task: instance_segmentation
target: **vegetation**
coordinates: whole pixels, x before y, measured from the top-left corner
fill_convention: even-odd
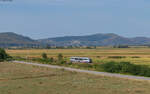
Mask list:
[[[111,78],[107,77],[97,76],[86,74],[80,74],[75,72],[71,72],[71,73],[64,70],[59,70],[55,75],[55,72],[51,69],[43,68],[34,66],[30,67],[26,67],[21,65],[15,65],[14,63],[14,74],[13,71],[13,65],[11,65],[10,71],[12,71],[8,75],[3,72],[9,73],[8,71],[9,67],[7,65],[3,64],[4,69],[3,67],[2,69],[0,64],[0,68],[2,72],[2,74],[0,76],[3,79],[8,81],[6,82],[2,82],[3,80],[0,83],[0,93],[5,94],[15,93],[16,94],[24,94],[29,93],[29,90],[33,94],[37,91],[36,94],[46,93],[46,94],[50,92],[54,94],[57,93],[65,94],[69,93],[74,94],[97,94],[101,93],[106,94],[141,94],[149,94],[149,84],[148,82],[132,81],[116,78]],[[42,63],[56,65],[71,67],[90,70],[103,71],[115,73],[144,76],[150,77],[150,49],[148,48],[120,48],[98,48],[98,47],[95,49],[40,49],[12,50],[6,50],[8,51],[6,52],[20,60],[29,60],[29,61]],[[85,63],[75,64],[68,61],[68,57],[72,56],[91,57],[93,60],[93,64],[83,64]],[[42,54],[42,58],[43,57],[43,53],[47,54],[42,59],[41,56]],[[19,66],[21,66],[21,71],[17,71],[19,70]],[[26,86],[27,84],[30,88],[23,86]],[[8,84],[10,83],[14,83],[12,85]],[[28,59],[26,59],[26,56],[28,56]],[[14,86],[16,89],[13,90]],[[30,79],[31,80],[26,80],[26,79]],[[24,89],[26,90],[28,91],[24,91]],[[32,69],[27,69],[30,68]],[[62,74],[65,73],[67,74]],[[13,80],[16,79],[18,80]],[[81,92],[76,92],[79,91]],[[21,93],[24,92],[26,93]]]
[[[107,77],[82,73],[71,72],[63,70],[53,69],[29,65],[10,63],[0,63],[1,74],[0,75],[0,94],[149,94],[150,90],[150,83],[146,81],[140,81],[121,79],[122,78]]]
[[[63,55],[62,54],[58,54],[58,61],[62,61],[63,59]]]
[[[126,73],[134,75],[145,76],[150,77],[150,67],[142,65],[138,65],[132,64],[129,62],[122,62],[118,63],[114,62],[110,62],[102,64],[102,69],[103,67],[104,71],[114,73]]]
[[[27,58],[25,57],[34,58],[40,58],[42,53],[46,53],[48,57],[56,59],[57,58],[59,53],[63,54],[63,58],[64,57],[68,58],[73,56],[88,57],[92,58],[93,62],[96,63],[100,63],[112,61],[118,62],[127,61],[135,64],[142,65],[150,65],[150,48],[143,48],[145,47],[139,48],[141,47],[133,48],[117,48],[97,47],[97,49],[32,49],[16,50],[6,50],[8,54],[9,54],[14,57],[18,57],[18,56],[22,58]],[[109,58],[110,57],[115,57],[117,56],[118,58]],[[118,57],[121,57],[119,56],[123,57],[122,56],[126,58],[120,58]]]
[[[43,53],[42,56],[43,59],[47,59],[48,58],[46,53]]]
[[[138,81],[122,79],[118,78],[108,77],[93,75],[82,73],[71,72],[63,70],[53,69],[29,65],[10,63],[0,63],[1,74],[0,77],[1,78],[0,83],[0,94],[50,94],[48,93],[55,94],[149,94],[150,91],[149,86],[150,88],[150,83],[146,81]]]
[[[150,49],[148,48],[108,48],[104,47],[106,48],[88,49],[45,49],[47,50],[41,49],[22,50],[7,50],[8,53],[13,56],[20,56],[19,60],[20,59],[22,59],[26,60],[26,56],[30,57],[29,58],[29,60],[42,63],[49,64],[64,66],[72,67],[77,68],[92,70],[101,71],[113,72],[118,73],[122,73],[134,75],[149,76],[150,58]],[[93,61],[93,64],[78,64],[70,63],[68,58],[72,56],[91,57]],[[110,68],[106,68],[110,70],[107,70],[101,65],[106,64],[106,66],[108,62],[110,64],[108,64]],[[47,59],[45,58],[40,58],[42,53],[46,53],[47,57]],[[119,70],[117,69],[119,68],[123,67],[123,69]],[[120,62],[125,62],[123,63],[118,63]],[[128,68],[128,66],[130,66],[129,69]],[[122,66],[126,66],[124,67]],[[127,70],[125,70],[126,68]],[[111,62],[112,61],[114,62]],[[131,72],[132,71],[134,72]]]
[[[140,58],[140,56],[132,56],[132,58]]]
[[[61,53],[60,55],[59,53],[58,58],[59,59],[55,60],[52,58],[35,58],[30,61],[34,61],[47,64],[58,65],[71,67],[83,69],[93,70],[100,71],[115,73],[120,73],[127,74],[136,75],[150,77],[150,67],[143,65],[139,65],[133,64],[129,62],[114,62],[114,61],[102,63],[96,63],[92,64],[84,63],[79,63],[77,64],[69,62],[69,63],[63,59],[63,55]]]
[[[5,60],[9,60],[11,57],[6,53],[4,49],[0,48],[0,62],[1,62]]]
[[[108,58],[127,58],[124,56],[108,56]]]

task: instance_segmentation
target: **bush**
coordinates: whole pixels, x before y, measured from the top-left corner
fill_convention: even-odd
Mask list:
[[[148,66],[142,65],[135,65],[134,70],[133,72],[132,70],[132,74],[137,75],[150,77],[150,68]]]
[[[134,68],[133,64],[132,64],[129,62],[121,62],[117,64],[120,68],[119,72],[122,73],[128,73],[132,72],[133,68]]]
[[[101,58],[101,56],[96,56],[97,58]]]
[[[102,64],[104,70],[108,72],[119,73],[131,73],[135,71],[135,66],[129,62],[122,62],[118,63],[114,62],[110,62]]]
[[[0,48],[0,62],[4,61],[5,60],[11,60],[12,57],[8,55],[4,49]]]
[[[74,63],[70,62],[69,61],[68,65],[72,65]]]
[[[141,58],[138,56],[132,56],[132,58]]]
[[[127,58],[124,56],[108,56],[108,58],[114,58],[118,59],[123,58]]]
[[[66,61],[64,60],[60,60],[62,61],[57,61],[56,63],[57,65],[61,65],[66,64]]]
[[[54,58],[52,56],[50,59],[50,62],[54,62]]]
[[[43,53],[42,56],[43,59],[47,59],[47,54],[45,53]]]
[[[101,65],[104,71],[114,73],[128,73],[134,75],[145,76],[150,77],[150,68],[148,66],[140,65],[131,64],[130,62],[122,62],[118,63],[114,62],[108,62],[106,63],[105,63]]]
[[[63,55],[62,54],[58,54],[58,61],[62,61],[63,59]]]
[[[113,62],[108,62],[106,63],[105,63],[101,65],[104,70],[104,71],[114,73],[118,73],[120,69],[119,70],[119,66],[117,66],[117,63]]]

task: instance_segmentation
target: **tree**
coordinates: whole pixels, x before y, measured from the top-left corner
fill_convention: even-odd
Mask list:
[[[4,49],[0,48],[0,61],[3,61],[10,57],[6,52]]]
[[[50,59],[50,62],[54,62],[54,58],[52,56]]]
[[[45,53],[43,53],[42,56],[43,59],[47,59],[47,54]]]
[[[63,59],[63,55],[62,54],[58,54],[58,61],[62,61]]]

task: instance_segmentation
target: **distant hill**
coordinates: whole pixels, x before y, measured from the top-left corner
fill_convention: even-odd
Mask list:
[[[70,36],[60,37],[52,38],[37,40],[40,42],[53,45],[60,46],[72,46],[70,45],[75,46],[107,46],[111,45],[109,46],[116,45],[149,45],[150,43],[150,38],[142,37],[131,38],[127,38],[111,33],[107,34],[98,34],[83,36]]]
[[[7,33],[0,33],[0,47],[4,47],[21,46],[28,46],[28,47],[32,46],[36,46],[38,45],[43,46],[47,45],[56,46],[105,46],[122,45],[150,45],[150,38],[142,37],[128,38],[117,35],[112,33],[106,34],[96,34],[92,35],[78,36],[68,36],[52,38],[43,39],[35,40],[28,37],[22,36],[24,35],[19,35],[15,33],[9,32],[5,32]]]
[[[5,32],[7,33],[0,33],[0,47],[4,47],[17,46],[29,46],[38,45],[38,42],[28,37],[27,37],[20,35],[10,32]]]

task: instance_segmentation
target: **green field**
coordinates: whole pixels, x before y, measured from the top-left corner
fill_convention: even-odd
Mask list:
[[[72,56],[78,56],[87,57],[91,57],[93,59],[94,63],[99,63],[109,61],[119,61],[117,62],[124,61],[129,61],[136,64],[149,65],[150,65],[150,48],[99,48],[97,49],[48,49],[50,50],[43,49],[39,49],[23,50],[7,50],[8,53],[12,56],[19,56],[21,57],[28,58],[41,57],[42,52],[43,53],[47,53],[49,57],[53,57],[56,58],[59,53],[62,53],[64,57],[68,58]],[[109,58],[109,56],[125,56],[125,58],[119,58],[121,59],[115,58]]]
[[[1,71],[0,78],[0,94],[149,94],[150,90],[150,82],[146,81],[131,80],[116,78],[99,76],[81,73],[71,72],[63,70],[54,69],[50,69],[42,67],[21,64],[7,63],[0,63],[0,73]]]

